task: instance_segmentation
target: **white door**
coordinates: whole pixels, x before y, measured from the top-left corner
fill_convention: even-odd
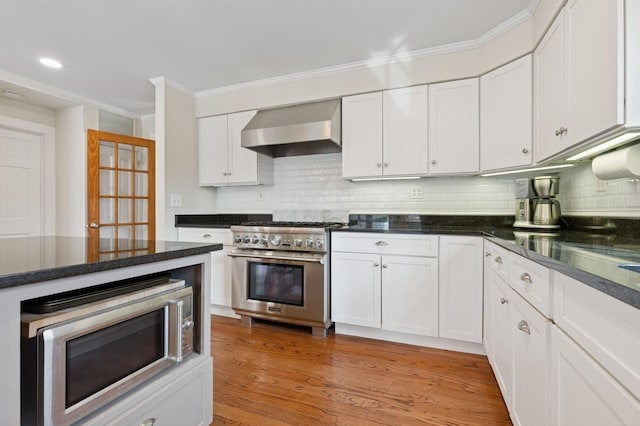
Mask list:
[[[428,172],[427,113],[428,104],[427,95],[428,91],[427,85],[383,91],[383,175],[390,176],[413,175],[423,175]]]
[[[40,236],[42,231],[42,220],[41,165],[41,137],[28,133],[0,128],[0,201],[0,237],[15,236]]]
[[[382,172],[383,114],[382,92],[376,92],[353,96],[343,97],[342,103],[342,176],[346,178],[380,176]]]
[[[382,329],[428,336],[438,336],[438,262],[436,258],[384,255],[382,259]]]

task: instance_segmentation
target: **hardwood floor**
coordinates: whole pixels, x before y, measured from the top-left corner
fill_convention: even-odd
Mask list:
[[[211,328],[211,348],[214,360],[214,425],[511,425],[507,411],[486,357],[340,335],[331,332],[327,338],[312,337],[308,328],[296,328],[264,322],[256,323],[251,329],[234,319],[212,315]]]

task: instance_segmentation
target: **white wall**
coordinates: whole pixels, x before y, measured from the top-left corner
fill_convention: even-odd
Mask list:
[[[156,150],[156,182],[157,238],[164,240],[177,240],[177,232],[174,226],[175,214],[213,213],[216,207],[215,189],[198,186],[198,145],[197,122],[195,116],[195,100],[193,95],[175,87],[165,79],[153,79],[156,86],[156,112],[155,116]],[[170,207],[170,197],[173,193],[181,195],[182,207]]]
[[[27,121],[45,125],[55,127],[56,116],[55,111],[45,108],[25,103],[20,101],[7,99],[0,97],[0,115],[16,118]]]
[[[640,217],[640,183],[632,179],[623,179],[604,181],[604,187],[598,188],[598,179],[592,174],[590,162],[586,164],[567,169],[561,173],[559,200],[563,215],[588,216],[631,217]]]
[[[59,110],[56,113],[56,228],[57,234],[67,236],[86,236],[87,205],[87,129],[98,129],[98,109],[90,106],[76,106]]]
[[[491,215],[514,214],[513,178],[485,177],[444,177],[407,180],[350,182],[341,178],[341,153],[277,158],[274,165],[274,186],[222,187],[217,190],[218,213],[270,213],[274,210],[346,210],[352,213],[413,213],[436,214],[486,214]],[[411,199],[413,188],[420,188],[423,193],[423,199]]]

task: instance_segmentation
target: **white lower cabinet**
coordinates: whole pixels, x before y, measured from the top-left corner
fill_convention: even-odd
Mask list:
[[[439,336],[471,342],[482,343],[482,332],[483,266],[483,241],[482,237],[460,236],[441,236],[439,247]]]
[[[551,375],[553,379],[550,390],[550,425],[579,425],[583,426],[592,425],[640,425],[640,403],[589,355],[561,330],[554,326],[551,332]]]
[[[490,297],[486,308],[489,312],[489,316],[492,326],[492,338],[490,351],[492,355],[489,359],[507,407],[511,407],[511,391],[513,360],[512,354],[513,342],[513,335],[511,326],[512,322],[513,312],[509,303],[513,303],[512,298],[515,294],[510,289],[494,271],[491,271],[488,285],[490,288]]]
[[[238,317],[231,308],[231,281],[232,277],[231,272],[231,259],[228,255],[233,250],[232,233],[229,229],[223,228],[186,228],[180,227],[178,230],[178,241],[192,242],[219,243],[223,244],[223,250],[211,252],[211,291],[210,301],[212,305],[212,314],[234,317]]]
[[[438,280],[437,237],[429,236],[406,236],[395,234],[334,233],[332,235],[331,276],[332,320],[337,323],[374,328],[395,332],[426,336],[438,336]]]

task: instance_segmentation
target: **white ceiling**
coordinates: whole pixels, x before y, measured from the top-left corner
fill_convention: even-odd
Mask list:
[[[0,94],[11,82],[33,87],[42,85],[54,93],[70,93],[137,114],[154,112],[154,90],[149,78],[164,76],[196,92],[387,56],[398,51],[409,52],[476,39],[525,10],[531,11],[539,0],[107,0],[0,0]],[[64,63],[62,71],[43,68],[36,59],[41,56],[51,56]]]

